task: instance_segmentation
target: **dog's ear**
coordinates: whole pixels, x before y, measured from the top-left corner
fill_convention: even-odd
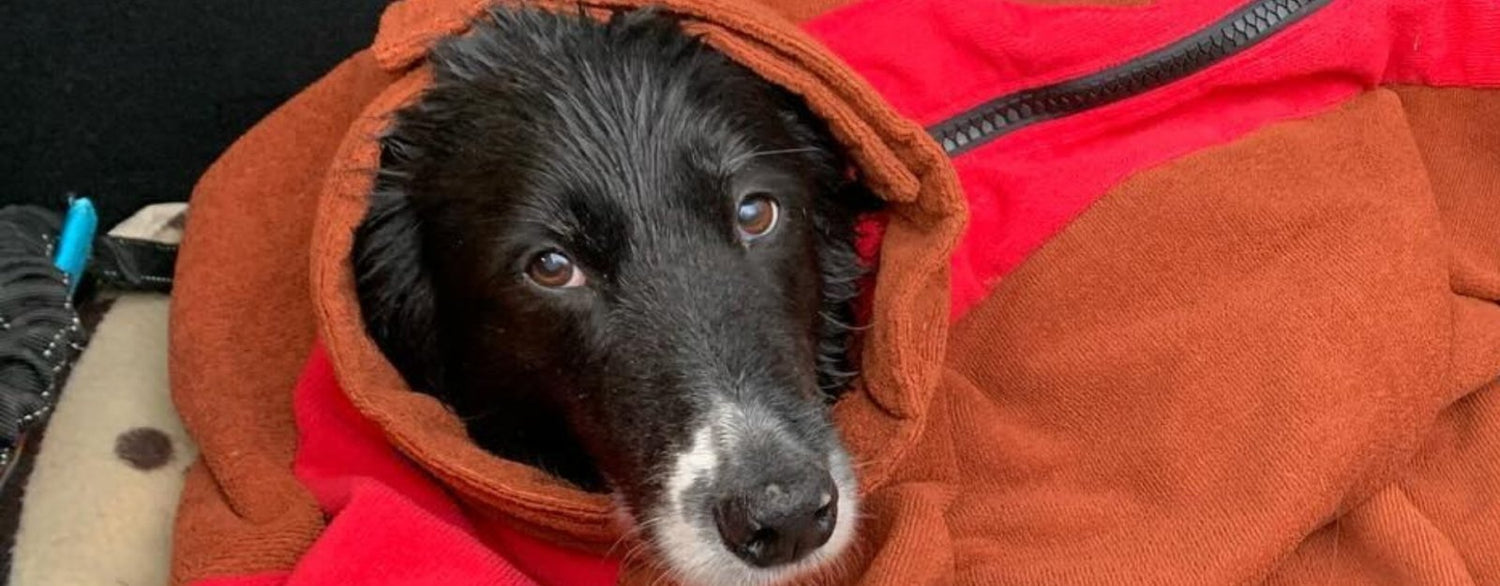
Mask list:
[[[376,186],[366,217],[356,230],[352,257],[356,290],[367,331],[388,359],[415,390],[431,393],[438,392],[443,378],[440,342],[437,325],[435,290],[423,257],[420,221],[408,197],[398,190]]]

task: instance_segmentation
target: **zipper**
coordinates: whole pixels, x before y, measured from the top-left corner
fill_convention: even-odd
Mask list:
[[[956,156],[1031,124],[1068,116],[1130,98],[1190,76],[1255,45],[1328,4],[1332,0],[1258,0],[1242,7],[1210,26],[1165,47],[1097,73],[1010,94],[987,102],[933,126],[928,130],[950,156]]]

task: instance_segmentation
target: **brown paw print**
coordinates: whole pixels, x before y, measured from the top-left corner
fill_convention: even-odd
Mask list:
[[[173,447],[171,439],[163,432],[157,429],[148,427],[138,427],[122,433],[117,437],[115,445],[115,455],[134,468],[145,471],[156,469],[170,462],[173,456]]]

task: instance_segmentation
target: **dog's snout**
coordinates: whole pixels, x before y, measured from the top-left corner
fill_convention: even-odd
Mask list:
[[[742,491],[724,496],[714,508],[714,518],[721,538],[730,551],[748,563],[758,567],[771,567],[795,562],[827,542],[837,521],[838,492],[830,475],[824,471],[813,471],[797,478],[762,483]]]

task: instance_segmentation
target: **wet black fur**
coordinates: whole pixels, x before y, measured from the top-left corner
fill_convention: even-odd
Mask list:
[[[539,466],[590,490],[617,488],[636,506],[659,486],[663,454],[681,446],[707,390],[739,385],[794,424],[794,431],[813,446],[832,441],[825,400],[847,385],[850,306],[860,269],[853,247],[853,217],[871,201],[850,176],[826,130],[798,99],[682,33],[670,16],[648,11],[617,14],[605,24],[532,10],[496,9],[468,33],[441,43],[432,54],[433,84],[417,101],[397,112],[382,141],[383,155],[368,214],[358,229],[353,256],[359,298],[369,333],[413,388],[441,398],[463,418],[477,444],[501,456]],[[731,222],[737,196],[747,190],[768,190],[783,204],[784,222],[772,237],[743,247]],[[584,267],[592,283],[584,290],[546,291],[525,280],[523,268],[536,253],[553,247],[565,250]]]

